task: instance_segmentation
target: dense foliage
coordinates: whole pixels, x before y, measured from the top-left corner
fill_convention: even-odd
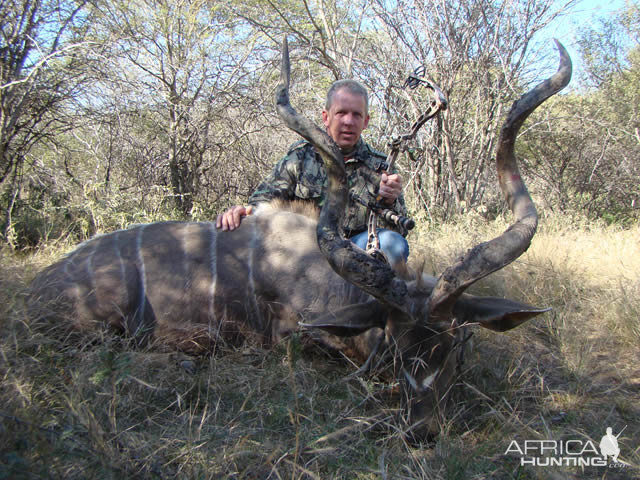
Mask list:
[[[295,78],[293,94],[297,109],[317,121],[327,85],[336,78],[355,77],[372,90],[372,118],[367,139],[383,151],[392,136],[409,128],[425,101],[426,90],[405,91],[401,87],[408,73],[420,64],[450,98],[450,108],[439,120],[425,127],[413,147],[401,158],[399,167],[406,180],[408,205],[416,217],[436,221],[473,209],[490,214],[502,210],[491,163],[500,124],[510,103],[529,82],[550,72],[533,61],[541,31],[573,8],[573,0],[562,4],[548,0],[458,0],[454,2],[321,1],[297,3],[254,0],[250,2],[117,0],[0,2],[0,198],[3,242],[19,248],[71,233],[80,238],[137,222],[163,218],[209,219],[228,205],[242,203],[295,137],[277,119],[271,101],[278,78],[279,44],[285,34],[291,39]],[[519,144],[531,187],[543,208],[562,211],[579,210],[610,222],[631,222],[638,216],[640,173],[637,160],[640,146],[638,71],[640,60],[638,7],[633,5],[604,21],[599,29],[583,30],[580,43],[585,77],[575,79],[573,93],[558,98],[534,118]],[[547,41],[539,48],[550,54],[552,47]]]

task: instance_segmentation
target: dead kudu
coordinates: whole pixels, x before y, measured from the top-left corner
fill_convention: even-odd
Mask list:
[[[419,440],[438,432],[437,411],[441,410],[455,374],[456,354],[462,328],[474,324],[496,331],[508,330],[545,311],[516,301],[465,294],[465,289],[478,280],[516,260],[528,248],[537,228],[537,212],[518,171],[514,150],[516,135],[527,116],[540,104],[568,84],[571,76],[571,60],[561,44],[559,71],[515,102],[502,129],[496,159],[500,186],[516,220],[503,234],[488,242],[476,245],[437,279],[420,273],[414,280],[405,280],[386,264],[372,258],[343,237],[339,228],[348,197],[342,154],[326,133],[293,110],[289,102],[289,59],[286,41],[283,48],[282,84],[276,93],[277,110],[287,126],[311,142],[322,156],[329,179],[326,201],[318,220],[270,205],[261,206],[233,232],[217,231],[212,223],[163,222],[144,225],[93,238],[39,274],[32,284],[29,300],[31,315],[67,322],[79,329],[90,330],[105,324],[125,332],[140,342],[162,344],[191,352],[211,350],[216,339],[252,335],[269,345],[300,329],[332,348],[340,349],[362,362],[380,355],[389,356],[403,393],[408,439]]]

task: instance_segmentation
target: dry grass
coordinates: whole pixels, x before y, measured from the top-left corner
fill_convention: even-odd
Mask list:
[[[546,218],[530,250],[517,263],[474,286],[475,293],[506,296],[541,306],[552,306],[554,311],[504,335],[477,331],[439,439],[434,444],[412,449],[399,435],[396,412],[400,405],[385,382],[376,378],[346,378],[355,369],[344,361],[302,349],[297,338],[268,352],[254,348],[226,349],[225,354],[191,360],[178,354],[134,349],[121,338],[58,337],[53,331],[37,330],[25,319],[21,304],[27,279],[67,248],[51,248],[28,257],[5,254],[0,265],[0,478],[100,478],[361,479],[460,479],[637,478],[639,474],[640,402],[640,228],[625,231]],[[622,468],[521,467],[517,458],[504,454],[512,439],[591,439],[597,445],[607,425],[617,432],[626,425],[620,439]],[[414,254],[420,252],[436,273],[475,242],[487,239],[506,228],[502,221],[487,224],[467,217],[461,222],[426,231],[412,241]]]

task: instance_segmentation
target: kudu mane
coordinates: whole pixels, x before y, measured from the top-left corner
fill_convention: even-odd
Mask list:
[[[272,201],[260,204],[257,208],[256,214],[269,210],[277,210],[286,212],[290,212],[295,214],[304,216],[317,222],[320,214],[320,209],[310,201],[298,200],[292,200],[274,199]]]

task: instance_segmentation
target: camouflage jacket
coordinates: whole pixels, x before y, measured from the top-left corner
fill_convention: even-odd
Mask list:
[[[313,201],[319,208],[323,205],[327,183],[327,177],[320,157],[316,153],[312,145],[302,139],[291,146],[286,156],[279,161],[269,175],[257,188],[249,200],[249,204],[254,205],[277,198],[288,200],[299,199]],[[355,194],[367,202],[375,199],[379,186],[382,169],[386,169],[386,155],[375,150],[360,140],[353,155],[345,161],[350,195],[343,228],[346,236],[350,237],[367,229],[368,214],[367,207],[354,200],[351,195]],[[406,216],[406,209],[403,198],[399,197],[390,208],[398,213]],[[408,232],[379,218],[377,227],[395,230],[404,235]]]

